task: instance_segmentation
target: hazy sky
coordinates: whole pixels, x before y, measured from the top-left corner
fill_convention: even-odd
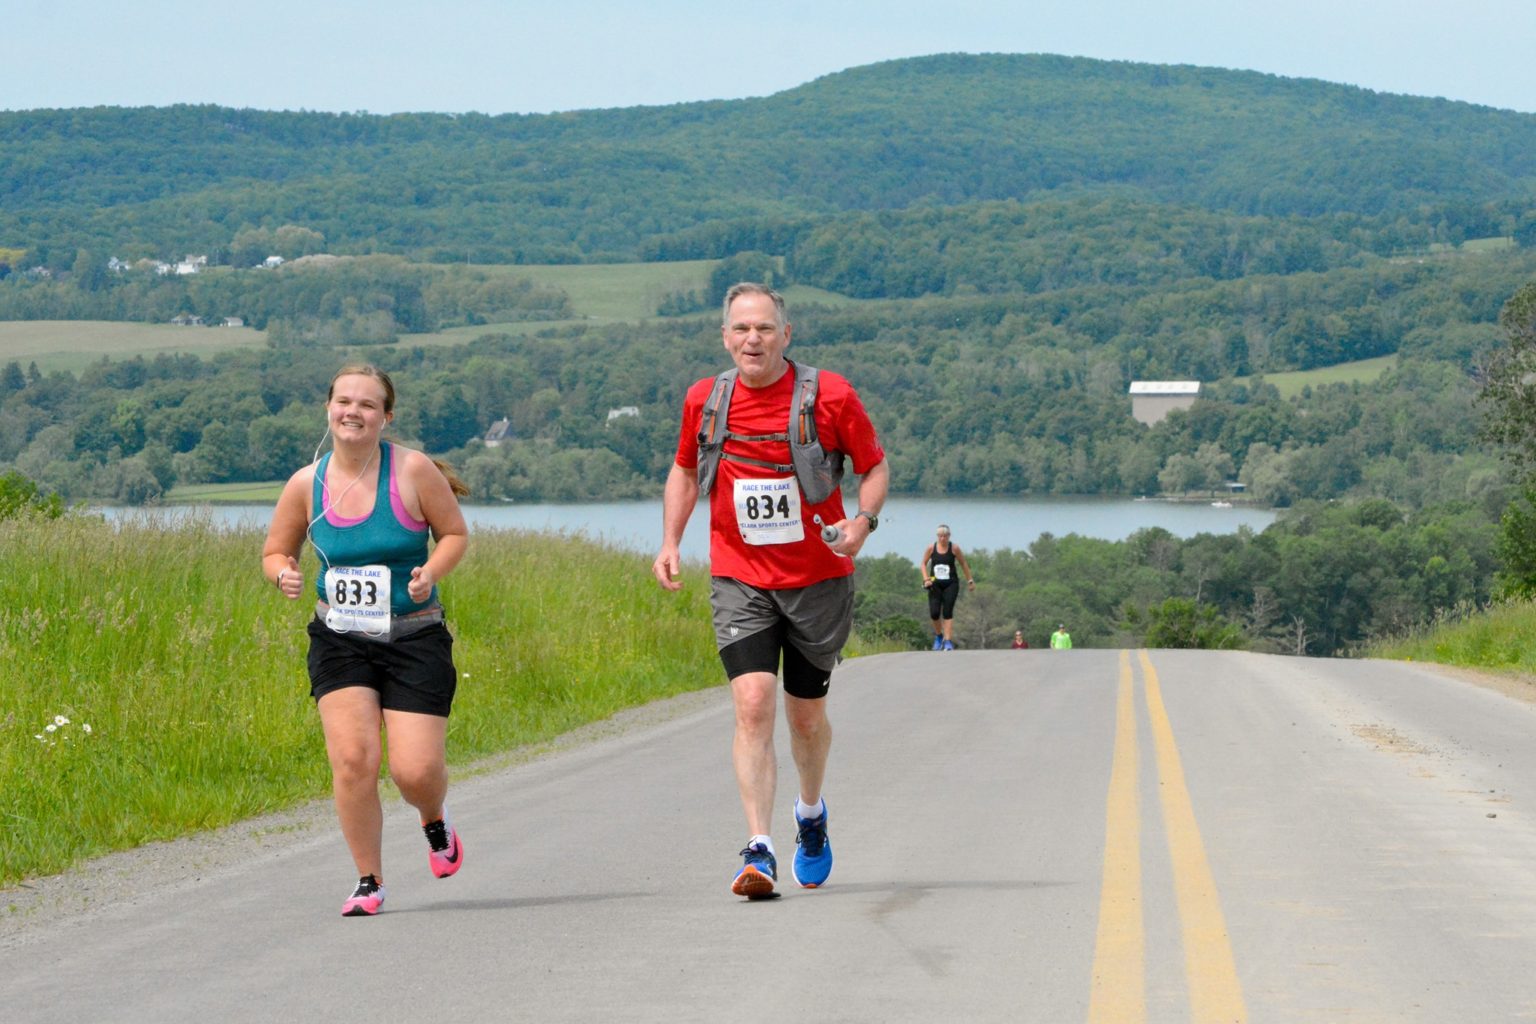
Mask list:
[[[542,112],[767,95],[845,68],[896,58],[944,52],[1040,52],[1138,61],[1248,69],[1536,112],[1536,0],[879,0],[796,0],[741,6],[687,0],[544,0],[538,3],[486,0],[63,0],[0,0],[0,109],[207,102],[240,107],[386,113],[402,111]]]

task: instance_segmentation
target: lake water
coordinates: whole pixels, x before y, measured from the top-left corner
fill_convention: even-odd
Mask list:
[[[894,552],[916,561],[933,538],[937,524],[947,523],[960,549],[1027,549],[1043,532],[1061,536],[1071,534],[1118,541],[1145,527],[1161,527],[1182,538],[1202,533],[1231,534],[1244,525],[1259,533],[1277,518],[1273,510],[1247,507],[1217,508],[1208,503],[1183,503],[1129,499],[943,498],[892,496],[885,506],[878,531],[868,540],[863,553],[876,556]],[[463,509],[472,528],[503,528],[584,534],[636,552],[654,554],[660,539],[661,503],[659,498],[645,501],[571,504],[466,505]],[[271,514],[271,505],[228,505],[194,508],[174,507],[152,510],[144,514],[172,520],[191,512],[211,514],[216,522],[265,529]],[[683,544],[684,558],[706,560],[708,555],[707,521],[702,507],[694,511]],[[107,509],[111,516],[133,515],[141,510]]]

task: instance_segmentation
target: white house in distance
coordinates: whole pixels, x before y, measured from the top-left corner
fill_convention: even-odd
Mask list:
[[[503,417],[492,424],[483,436],[483,442],[488,449],[498,447],[503,441],[512,440],[511,424],[508,418]]]
[[[1166,417],[1174,409],[1189,409],[1198,397],[1200,381],[1136,381],[1131,383],[1129,390],[1132,402],[1132,415],[1139,422],[1148,426],[1154,425]]]

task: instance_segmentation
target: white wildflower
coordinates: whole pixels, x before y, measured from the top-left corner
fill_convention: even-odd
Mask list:
[[[49,723],[45,728],[45,732],[52,733],[56,731],[58,727],[55,723]]]
[[[85,723],[82,727],[84,733],[88,735],[92,733],[92,728],[89,723]]]
[[[57,715],[54,720],[54,724],[61,727],[68,724],[70,720],[66,717],[62,715]]]

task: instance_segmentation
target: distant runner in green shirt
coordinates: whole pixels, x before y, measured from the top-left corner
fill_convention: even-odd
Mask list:
[[[1070,635],[1066,630],[1064,624],[1060,624],[1055,632],[1051,635],[1050,642],[1051,648],[1057,650],[1067,650],[1072,648],[1072,641]]]

